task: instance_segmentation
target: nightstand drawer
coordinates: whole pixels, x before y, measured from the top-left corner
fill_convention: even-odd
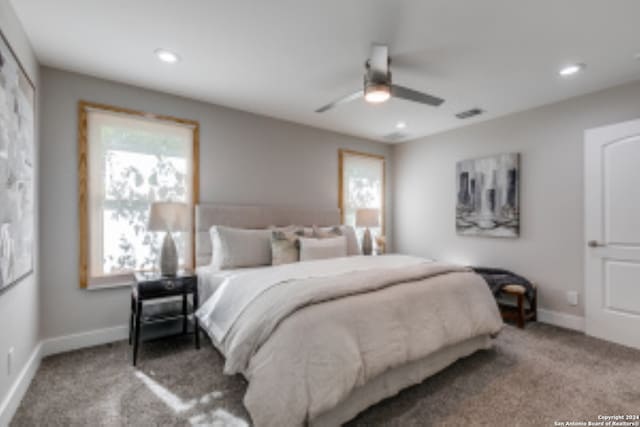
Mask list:
[[[174,295],[192,292],[196,284],[196,279],[189,277],[181,277],[171,278],[167,277],[152,281],[140,282],[137,285],[137,291],[140,298],[145,299],[168,295]]]

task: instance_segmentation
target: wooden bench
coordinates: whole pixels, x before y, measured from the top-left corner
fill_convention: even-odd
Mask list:
[[[505,285],[498,296],[503,295],[508,297],[515,298],[516,303],[515,306],[510,302],[505,303],[498,298],[498,303],[503,320],[507,321],[508,320],[515,321],[518,327],[522,329],[527,321],[537,321],[537,289],[534,283],[534,292],[533,299],[529,307],[527,307],[528,303],[526,296],[526,290],[523,285]]]

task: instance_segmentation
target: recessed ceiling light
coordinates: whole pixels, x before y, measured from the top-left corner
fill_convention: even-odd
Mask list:
[[[407,127],[405,126],[407,126],[405,122],[401,121],[400,121],[396,124],[396,128],[399,129],[403,129]]]
[[[585,68],[585,64],[571,64],[564,67],[559,70],[559,75],[565,77],[571,76],[576,74],[583,70]]]
[[[166,49],[159,48],[154,51],[155,54],[161,61],[169,63],[175,63],[179,61],[180,59],[178,55],[177,54]]]

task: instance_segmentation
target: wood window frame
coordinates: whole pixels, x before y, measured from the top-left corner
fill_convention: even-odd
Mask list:
[[[344,204],[343,200],[344,180],[344,171],[343,164],[345,156],[356,156],[375,159],[382,161],[382,181],[381,208],[381,231],[382,235],[385,235],[386,223],[386,156],[347,149],[338,149],[338,172],[339,176],[338,183],[338,205],[341,217],[341,223],[344,224],[345,220]]]
[[[165,115],[160,115],[147,112],[81,100],[78,104],[78,165],[79,187],[79,276],[80,288],[87,289],[89,282],[89,237],[88,188],[89,177],[88,164],[88,115],[90,111],[97,111],[108,112],[141,118],[189,126],[193,128],[193,162],[192,203],[195,207],[199,200],[199,122],[192,120]],[[195,267],[195,210],[192,209],[191,242],[191,265]]]

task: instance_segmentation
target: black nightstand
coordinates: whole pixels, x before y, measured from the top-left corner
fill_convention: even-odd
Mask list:
[[[132,288],[131,299],[131,307],[129,337],[129,344],[133,344],[133,365],[136,366],[137,356],[142,326],[146,324],[182,320],[182,334],[188,333],[189,316],[193,314],[195,342],[196,349],[200,349],[199,338],[199,328],[198,321],[194,313],[198,307],[198,295],[197,276],[191,271],[181,271],[175,276],[162,276],[158,273],[139,272],[135,274],[135,283]],[[177,309],[160,310],[152,313],[144,313],[145,302],[161,299],[171,298],[172,297],[182,297],[182,305]],[[192,294],[192,310],[188,309],[188,294]]]

